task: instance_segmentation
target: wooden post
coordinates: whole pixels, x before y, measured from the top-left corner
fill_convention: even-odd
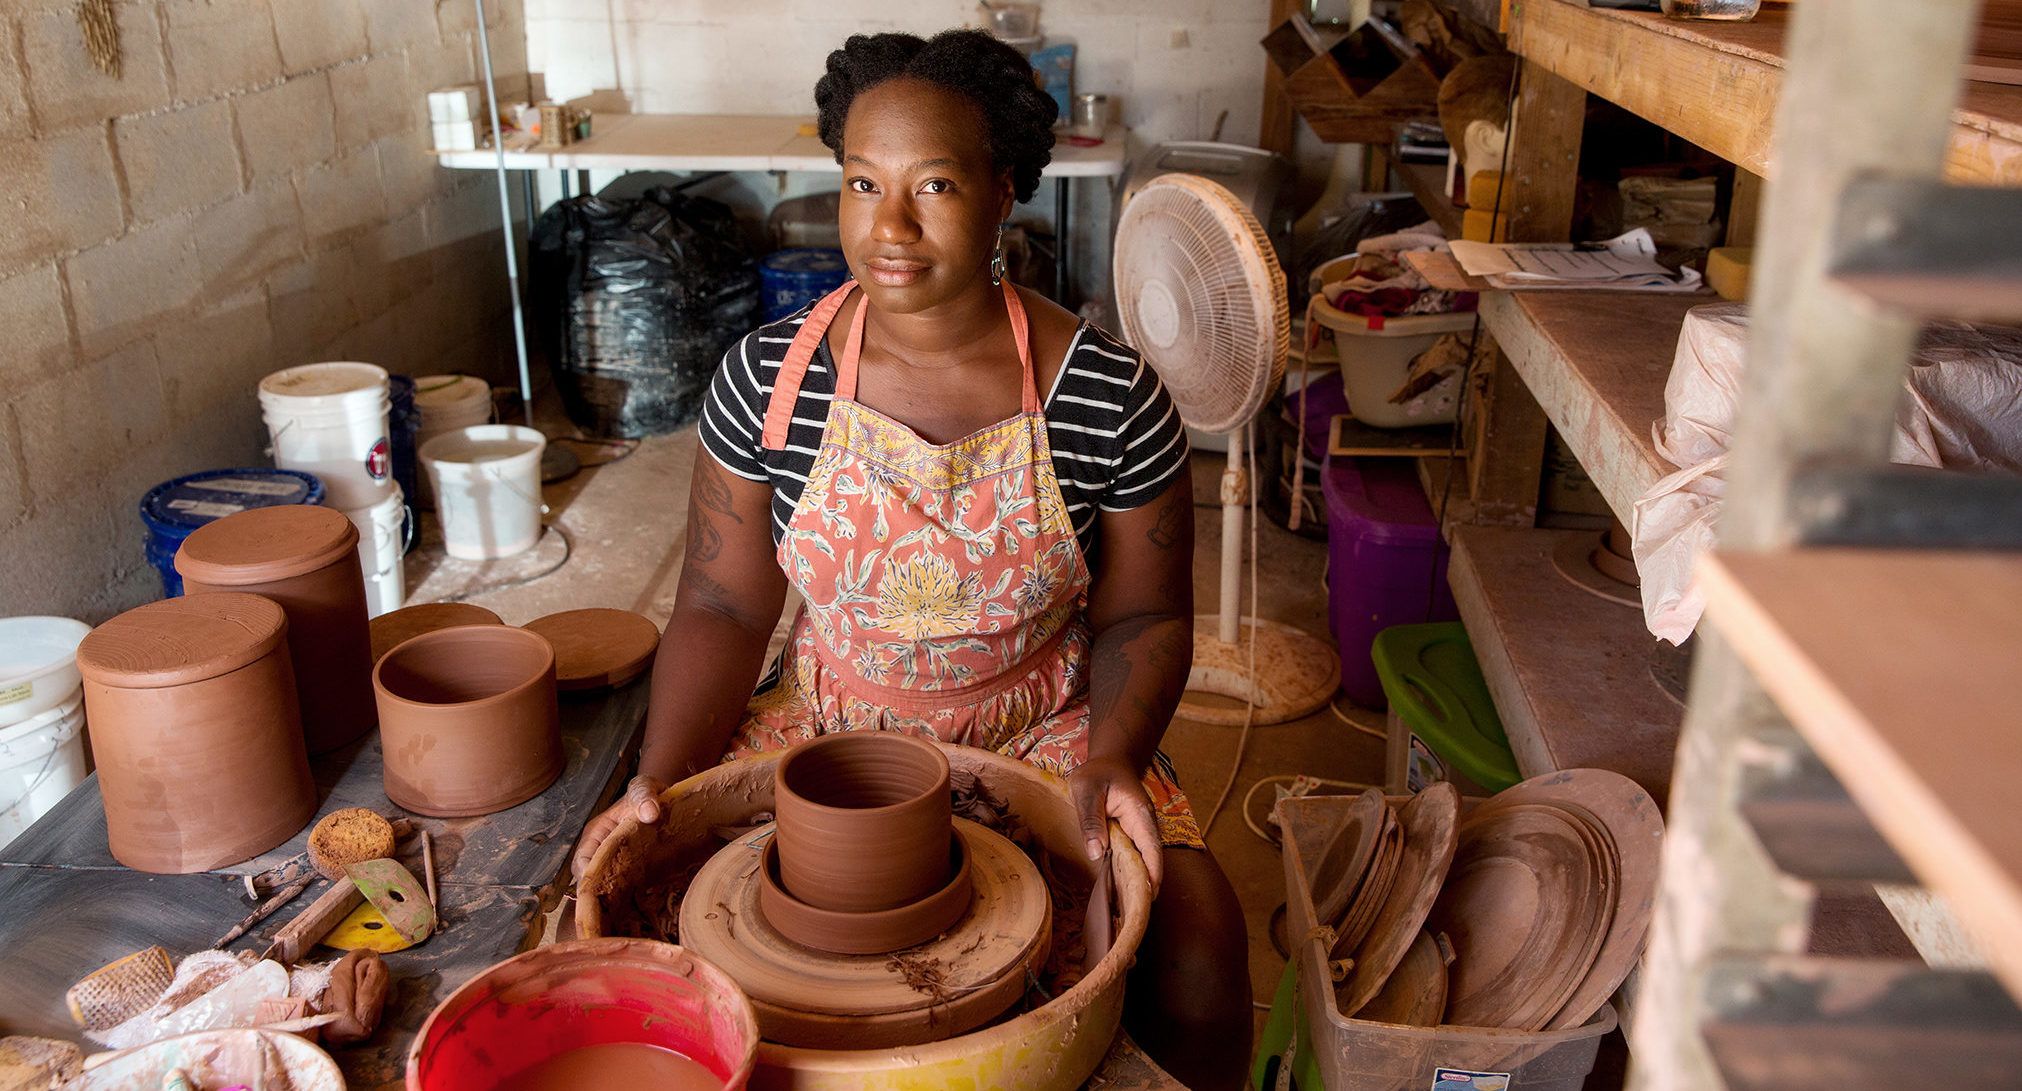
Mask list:
[[[1264,89],[1259,134],[1259,147],[1291,158],[1295,150],[1296,115],[1289,99],[1282,90],[1283,79],[1268,58],[1264,61]],[[1270,0],[1269,26],[1274,29],[1304,8],[1300,0]]]
[[[1843,0],[1832,5],[1800,4],[1793,12],[1775,139],[1776,176],[1768,184],[1752,299],[1748,366],[1718,540],[1724,549],[1763,549],[1785,544],[1791,536],[1788,499],[1792,477],[1805,463],[1824,457],[1883,462],[1916,326],[1863,305],[1824,277],[1837,206],[1850,178],[1869,170],[1939,178],[1959,76],[1975,22],[1976,0],[1929,0],[1908,20],[1895,0]],[[1631,1040],[1631,1088],[1646,1091],[1722,1086],[1699,1028],[1708,1015],[1704,971],[1720,952],[1802,950],[1811,891],[1777,872],[1741,819],[1741,751],[1788,727],[1726,641],[1704,628],[1668,808],[1663,875]]]

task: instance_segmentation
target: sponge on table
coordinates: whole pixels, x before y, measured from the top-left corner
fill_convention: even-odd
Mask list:
[[[1752,267],[1753,247],[1720,247],[1710,251],[1707,258],[1706,275],[1709,284],[1723,299],[1731,301],[1745,301],[1748,296]]]
[[[316,823],[308,840],[308,850],[311,862],[327,879],[344,878],[348,865],[394,856],[396,838],[391,823],[380,814],[365,808],[350,808],[334,812]]]

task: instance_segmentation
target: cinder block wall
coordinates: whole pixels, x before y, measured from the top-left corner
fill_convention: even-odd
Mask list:
[[[321,360],[363,360],[411,374],[468,370],[503,380],[509,372],[510,334],[495,182],[488,173],[437,169],[430,153],[424,93],[477,78],[476,16],[469,0],[118,0],[122,72],[114,79],[88,59],[73,0],[10,0],[0,8],[0,388],[0,614],[59,613],[94,621],[159,595],[134,504],[151,484],[196,469],[266,463],[254,384],[277,368]],[[501,94],[524,93],[525,40],[522,0],[486,0]]]

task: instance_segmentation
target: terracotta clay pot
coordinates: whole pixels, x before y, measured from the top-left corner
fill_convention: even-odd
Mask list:
[[[964,842],[958,836],[952,840],[951,876],[942,888],[914,902],[876,912],[839,912],[815,908],[789,894],[780,881],[777,836],[766,845],[762,861],[759,903],[766,920],[786,937],[808,948],[842,954],[882,954],[918,944],[945,931],[969,910],[973,890],[970,863]]]
[[[850,732],[823,736],[792,748],[778,763],[775,784],[780,872],[786,890],[809,907],[847,913],[868,913],[910,905],[946,886],[950,878],[952,826],[948,762],[939,749],[924,739],[891,732]]]
[[[375,667],[372,678],[378,706],[384,761],[383,783],[388,799],[412,812],[439,817],[464,817],[494,813],[540,794],[563,770],[552,646],[537,634],[504,625],[479,624],[444,628],[416,636],[394,648]]]
[[[77,655],[112,855],[138,871],[169,874],[199,872],[238,863],[287,841],[313,817],[317,799],[303,744],[294,678],[285,643],[289,620],[280,605],[260,596],[237,593],[198,593],[145,605],[111,619],[84,638]]]
[[[290,656],[295,669],[301,719],[310,755],[341,748],[370,732],[377,721],[369,682],[372,660],[369,624],[356,528],[343,513],[329,508],[294,505],[250,510],[221,518],[193,532],[178,550],[175,563],[187,592],[232,591],[258,594],[276,601],[287,613]]]

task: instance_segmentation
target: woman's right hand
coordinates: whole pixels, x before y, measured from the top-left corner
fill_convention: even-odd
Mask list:
[[[632,818],[642,824],[656,823],[662,814],[659,797],[669,785],[658,778],[642,774],[632,778],[623,797],[588,823],[580,839],[572,861],[572,869],[575,880],[580,881],[600,846],[626,817]]]

